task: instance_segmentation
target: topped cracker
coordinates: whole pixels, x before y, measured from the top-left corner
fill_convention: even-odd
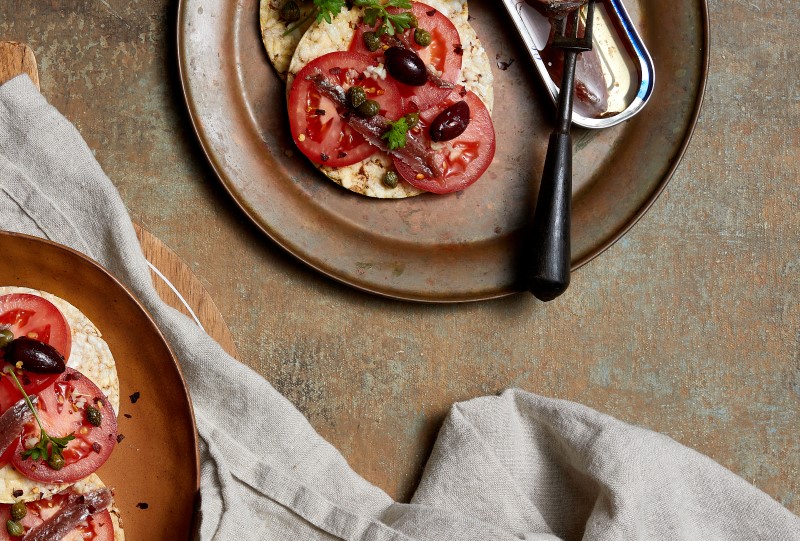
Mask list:
[[[15,293],[26,293],[40,296],[54,304],[62,313],[69,324],[72,337],[72,348],[66,365],[79,371],[99,387],[108,398],[115,414],[119,414],[119,382],[115,362],[110,350],[96,326],[79,310],[69,302],[48,292],[23,287],[5,286],[0,288],[0,296]],[[10,463],[0,468],[0,503],[13,503],[17,501],[30,501],[49,497],[67,488],[70,484],[50,484],[31,480],[19,473]]]
[[[493,103],[493,77],[489,58],[468,19],[467,4],[465,0],[430,0],[423,2],[440,11],[451,20],[459,33],[463,51],[460,79],[456,83],[475,93],[483,102],[491,114]],[[363,8],[354,7],[347,11],[343,11],[331,22],[313,23],[296,45],[286,76],[288,93],[295,75],[310,62],[328,53],[348,50],[357,27],[363,16]],[[392,169],[392,160],[382,153],[377,153],[362,161],[345,167],[316,166],[329,178],[346,189],[365,196],[377,198],[404,198],[426,193],[402,180],[392,189],[382,182],[387,172]]]

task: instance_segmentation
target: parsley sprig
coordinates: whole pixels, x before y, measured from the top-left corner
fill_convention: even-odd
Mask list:
[[[19,381],[13,369],[9,373],[20,391],[21,391],[28,406],[35,418],[40,429],[40,439],[36,446],[25,451],[22,455],[25,459],[30,458],[33,460],[43,460],[56,470],[63,466],[63,451],[67,446],[69,442],[75,439],[74,432],[64,437],[53,437],[48,435],[42,424],[35,407]]]
[[[367,25],[374,26],[380,17],[384,22],[377,28],[376,32],[380,35],[387,34],[391,36],[401,33],[415,25],[415,17],[411,12],[407,11],[394,14],[388,12],[386,8],[393,7],[404,9],[410,9],[412,5],[410,0],[389,0],[383,5],[380,0],[354,0],[353,5],[365,8],[363,20]]]
[[[405,117],[401,117],[400,119],[394,122],[390,122],[390,128],[380,137],[387,141],[389,150],[394,150],[405,147],[408,132],[410,127]]]
[[[345,5],[345,0],[313,0],[314,8],[309,11],[306,15],[288,28],[283,35],[286,36],[303,26],[310,18],[315,17],[317,22],[322,22],[323,20],[328,23],[332,23],[333,18],[337,16]]]

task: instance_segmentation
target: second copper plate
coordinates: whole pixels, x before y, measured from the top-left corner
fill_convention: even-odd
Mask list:
[[[191,539],[193,532],[193,517],[199,486],[199,462],[193,413],[188,393],[175,357],[154,322],[132,294],[99,265],[77,252],[46,240],[0,231],[0,251],[3,255],[3,263],[0,267],[0,285],[27,287],[50,292],[68,301],[80,310],[98,327],[114,356],[120,382],[120,414],[118,420],[119,433],[124,437],[115,448],[109,459],[97,472],[103,481],[114,490],[114,501],[120,509],[126,538],[170,541]]]
[[[432,302],[454,302],[494,298],[521,290],[519,257],[524,253],[523,229],[540,176],[554,109],[502,7],[488,0],[470,0],[470,17],[495,67],[495,124],[498,144],[495,160],[482,179],[465,191],[447,196],[426,195],[398,201],[375,200],[352,194],[323,177],[295,148],[288,129],[284,83],[275,75],[260,41],[257,0],[180,0],[178,23],[178,56],[185,96],[199,141],[221,181],[244,212],[274,241],[320,272],[357,288],[393,298]],[[707,69],[707,8],[704,0],[630,0],[625,3],[652,54],[659,80],[646,110],[624,124],[601,131],[575,130],[572,252],[574,269],[587,262],[616,241],[642,216],[666,185],[687,145],[699,111]]]

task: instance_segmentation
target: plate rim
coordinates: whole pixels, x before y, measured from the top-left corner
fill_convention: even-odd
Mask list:
[[[710,24],[708,4],[708,0],[699,0],[701,9],[702,29],[703,37],[701,45],[703,52],[700,69],[701,77],[697,95],[691,115],[688,129],[674,159],[656,188],[634,215],[603,243],[588,254],[574,263],[572,267],[573,271],[583,266],[604,252],[622,238],[650,209],[666,188],[677,169],[681,164],[695,133],[702,108],[708,83],[708,78],[710,63]],[[182,4],[183,0],[179,0]]]
[[[181,389],[186,399],[189,415],[193,425],[192,436],[194,465],[193,469],[194,501],[190,525],[190,532],[195,531],[198,524],[198,505],[200,489],[200,466],[199,439],[196,418],[192,401],[183,371],[172,347],[163,334],[150,313],[128,287],[118,279],[100,263],[86,255],[70,247],[48,239],[14,231],[0,230],[0,237],[7,237],[16,238],[45,245],[52,249],[58,250],[79,258],[112,281],[129,299],[144,316],[168,351],[170,360],[177,370],[181,385]]]
[[[405,295],[385,291],[348,279],[318,265],[288,245],[276,234],[237,197],[218,162],[209,150],[209,143],[202,133],[199,116],[194,102],[191,98],[187,70],[185,30],[185,11],[190,0],[178,0],[177,5],[175,42],[179,80],[184,101],[196,140],[219,182],[239,209],[267,237],[295,259],[319,273],[337,282],[361,291],[373,294],[383,298],[426,304],[454,304],[490,300],[509,296],[524,291],[512,285],[506,289],[487,294],[466,292],[457,297],[442,297]],[[710,62],[710,25],[708,0],[698,0],[700,9],[701,42],[702,54],[697,92],[682,141],[665,172],[654,189],[634,213],[612,233],[583,256],[571,262],[571,273],[579,269],[613,246],[633,228],[652,207],[664,191],[681,163],[695,134],[707,87]],[[261,0],[254,0],[259,6]]]

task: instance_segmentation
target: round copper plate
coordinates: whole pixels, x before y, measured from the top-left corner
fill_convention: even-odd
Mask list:
[[[478,301],[520,291],[520,261],[525,253],[524,229],[541,172],[554,109],[503,7],[488,0],[470,0],[471,21],[493,62],[515,60],[507,70],[495,69],[495,123],[498,145],[495,160],[482,179],[465,191],[447,196],[426,195],[398,201],[372,200],[346,191],[322,176],[295,148],[288,129],[284,85],[269,64],[259,35],[258,0],[180,0],[178,23],[178,48],[182,82],[189,111],[202,146],[219,177],[238,205],[269,237],[309,265],[335,279],[361,289],[394,298],[433,302]],[[653,57],[656,69],[656,90],[645,110],[626,123],[603,131],[575,130],[572,255],[575,269],[596,256],[626,232],[650,206],[667,183],[684,152],[699,113],[707,69],[707,9],[704,0],[629,0],[626,5]]]
[[[199,487],[199,462],[193,412],[187,391],[176,359],[154,322],[132,294],[104,269],[78,252],[42,239],[0,231],[0,249],[4,264],[0,266],[0,284],[29,287],[50,292],[70,302],[90,318],[100,330],[115,359],[120,381],[120,398],[119,433],[124,436],[108,460],[97,473],[106,484],[114,489],[114,499],[121,512],[126,539],[170,540],[191,539],[195,502]],[[136,393],[139,399],[134,402],[130,397]]]

